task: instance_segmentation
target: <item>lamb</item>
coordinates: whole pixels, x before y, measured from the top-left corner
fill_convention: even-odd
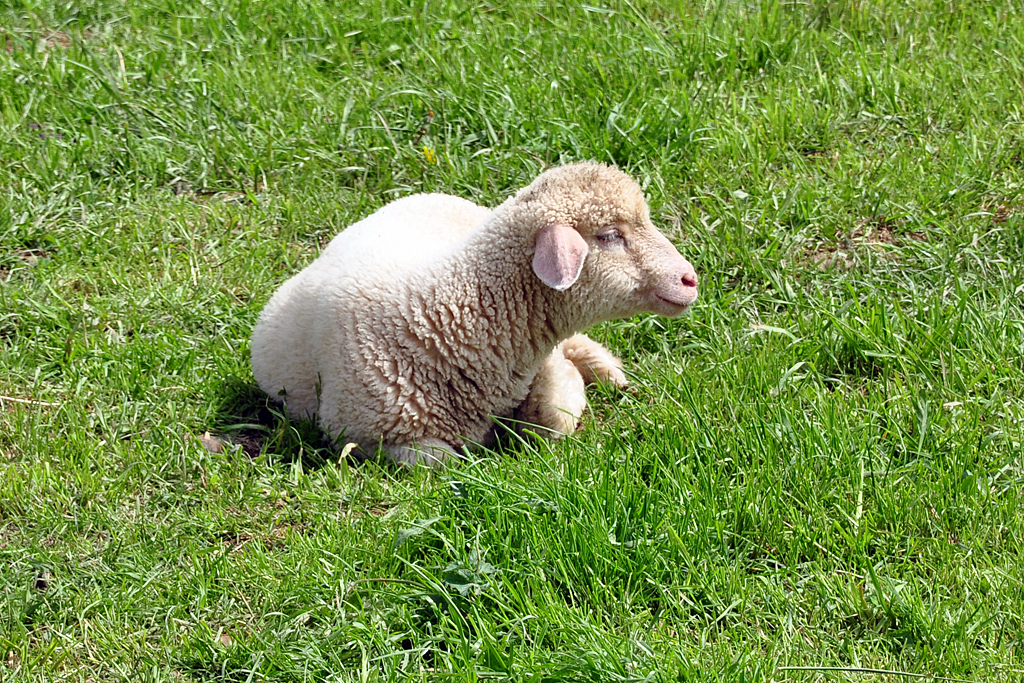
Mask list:
[[[628,383],[619,362],[609,351],[580,332],[602,321],[648,312],[677,317],[697,299],[697,277],[693,267],[653,225],[641,190],[626,173],[594,162],[552,168],[493,210],[447,194],[419,194],[396,200],[337,235],[315,261],[280,287],[261,313],[251,339],[252,369],[260,387],[273,399],[284,403],[291,417],[317,419],[328,435],[356,443],[367,453],[378,447],[397,463],[438,465],[468,445],[493,443],[497,421],[507,417],[536,426],[536,433],[554,439],[575,431],[586,406],[584,384],[602,380],[623,388]]]

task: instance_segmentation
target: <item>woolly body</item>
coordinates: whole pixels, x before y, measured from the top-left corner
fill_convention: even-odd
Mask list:
[[[560,291],[537,277],[538,237],[549,226],[571,226],[592,241],[598,226],[649,224],[646,205],[637,185],[620,171],[593,164],[553,168],[493,211],[460,198],[438,194],[416,195],[395,201],[337,235],[315,262],[283,285],[265,307],[252,337],[252,361],[257,382],[272,397],[282,399],[293,417],[317,417],[325,431],[371,450],[380,444],[396,461],[439,460],[465,443],[487,443],[494,425],[491,416],[534,418],[555,435],[572,432],[585,405],[582,373],[625,384],[616,359],[599,345],[575,333],[603,320],[652,308],[629,297],[638,287],[638,274],[603,264],[595,248],[581,261],[572,287]],[[674,315],[687,307],[688,302],[667,312]]]

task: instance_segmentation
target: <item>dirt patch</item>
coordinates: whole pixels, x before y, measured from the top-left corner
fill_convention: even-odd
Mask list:
[[[809,253],[807,259],[820,270],[825,271],[835,268],[841,271],[849,270],[852,266],[852,261],[848,254],[837,245],[821,247]]]
[[[837,241],[824,243],[806,251],[806,260],[823,270],[836,269],[847,270],[853,267],[856,261],[856,251],[861,248],[867,248],[878,258],[889,260],[898,259],[898,251],[887,247],[898,247],[907,240],[927,241],[927,234],[920,231],[898,234],[903,226],[903,221],[882,216],[859,219],[848,234],[838,237]]]
[[[1020,214],[1024,214],[1024,203],[1019,202],[1020,196],[1012,199],[1004,197],[994,197],[983,200],[978,211],[991,214],[991,220],[993,224],[1000,225],[1005,223],[1015,216]]]
[[[218,454],[223,453],[226,449],[226,443],[218,437],[213,435],[208,431],[198,437],[200,443],[204,449],[211,453]]]
[[[391,510],[398,505],[394,503],[389,503],[379,502],[370,506],[367,510],[368,514],[374,517],[381,518],[388,514]]]
[[[876,216],[869,218],[863,218],[857,221],[849,237],[850,241],[861,241],[868,244],[884,244],[893,245],[897,243],[892,229],[900,227],[899,221],[883,216]]]
[[[0,550],[5,550],[11,547],[19,547],[23,541],[20,529],[12,522],[0,527]]]
[[[247,456],[254,459],[261,455],[263,443],[263,433],[257,430],[243,430],[229,437],[212,434],[208,431],[196,438],[203,448],[212,453],[219,454],[236,447],[240,447]]]
[[[73,40],[68,34],[57,31],[47,31],[41,38],[46,48],[51,49],[57,47],[66,49],[73,44]]]
[[[1006,203],[1000,203],[990,209],[984,209],[992,211],[992,222],[995,224],[1001,224],[1005,223],[1014,215],[1024,212],[1024,205],[1017,204],[1013,205]]]
[[[267,533],[258,533],[250,530],[232,531],[226,531],[219,534],[221,542],[232,553],[238,552],[251,543],[261,544],[267,550],[280,550],[286,546],[286,540],[290,530],[300,535],[307,526],[305,522],[287,523],[276,522]]]
[[[262,452],[263,440],[263,436],[261,432],[255,431],[250,432],[242,432],[234,436],[233,442],[240,446],[247,456],[254,459],[258,457]]]
[[[51,253],[41,249],[20,249],[15,252],[15,254],[20,261],[31,267],[35,266],[42,260],[50,257]]]
[[[805,159],[838,161],[839,157],[839,151],[837,150],[831,151],[821,148],[813,146],[806,146],[799,149],[798,151]]]

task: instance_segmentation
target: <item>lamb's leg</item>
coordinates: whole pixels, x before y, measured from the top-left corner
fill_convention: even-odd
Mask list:
[[[406,466],[413,466],[420,464],[431,467],[441,467],[445,461],[452,457],[457,457],[455,452],[450,445],[435,439],[423,439],[411,445],[401,445],[391,446],[384,449],[387,456],[397,463]]]
[[[628,381],[622,370],[622,362],[602,345],[592,340],[584,334],[576,334],[562,342],[559,346],[564,356],[575,365],[587,385],[598,382],[609,383],[621,389],[628,387]]]
[[[581,417],[586,407],[586,401],[583,378],[575,365],[564,356],[560,348],[556,347],[544,362],[534,379],[527,398],[516,410],[515,419],[522,423],[519,429],[529,429],[533,426],[538,427],[537,433],[548,438],[557,439],[574,432],[578,429]]]

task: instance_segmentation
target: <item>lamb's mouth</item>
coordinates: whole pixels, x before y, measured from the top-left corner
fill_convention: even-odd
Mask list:
[[[675,311],[670,315],[679,315],[688,309],[693,302],[693,300],[684,303],[672,300],[660,295],[660,294],[655,293],[655,298]]]

